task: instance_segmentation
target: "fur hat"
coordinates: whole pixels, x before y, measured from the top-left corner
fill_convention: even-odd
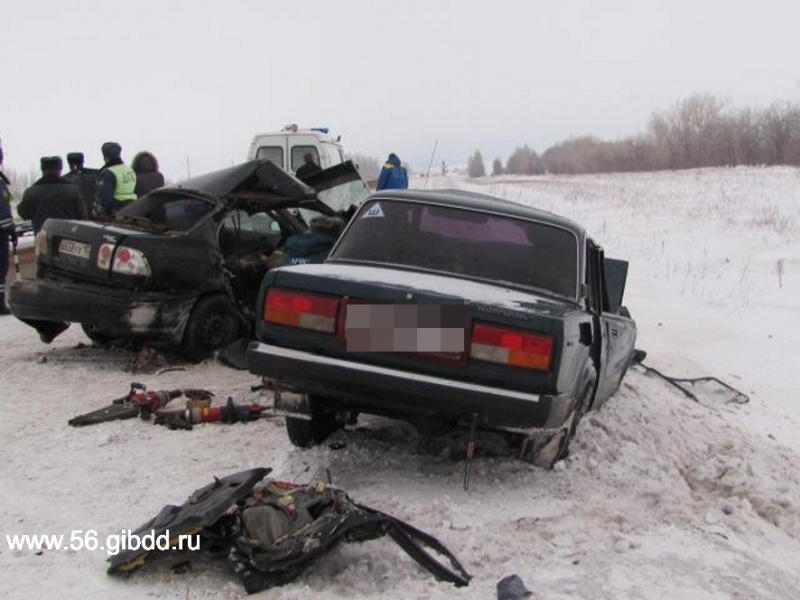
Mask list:
[[[63,168],[63,164],[62,160],[60,156],[46,156],[40,158],[40,166],[42,171],[48,171],[59,170],[59,171]]]

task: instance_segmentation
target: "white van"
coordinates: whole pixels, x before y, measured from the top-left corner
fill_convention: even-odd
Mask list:
[[[280,132],[263,133],[255,135],[251,143],[247,159],[268,159],[293,175],[304,162],[304,155],[310,152],[319,166],[324,169],[344,161],[344,155],[339,136],[333,137],[327,128],[320,128],[301,129],[295,124],[285,126]]]

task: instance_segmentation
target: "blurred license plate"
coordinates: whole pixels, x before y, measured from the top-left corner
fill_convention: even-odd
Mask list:
[[[382,304],[351,303],[347,304],[345,331],[347,351],[433,353],[449,353],[457,356],[465,351],[465,327],[468,317],[468,308],[466,304],[449,305]]]
[[[59,253],[78,257],[84,259],[89,259],[91,247],[89,244],[67,239],[61,239],[59,246]]]

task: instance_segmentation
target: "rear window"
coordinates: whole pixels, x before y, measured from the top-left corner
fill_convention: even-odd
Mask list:
[[[295,171],[305,163],[305,154],[310,153],[316,165],[321,165],[319,154],[316,146],[310,145],[296,145],[291,147],[291,170]]]
[[[132,217],[142,219],[141,225],[152,224],[155,228],[179,231],[188,231],[213,209],[211,202],[181,194],[160,193],[156,192],[143,197],[136,201],[131,203],[117,213],[118,218]]]
[[[476,211],[418,203],[377,200],[364,205],[329,259],[397,265],[485,280],[537,288],[571,298],[577,295],[578,241],[573,233],[552,225],[511,217]]]
[[[284,168],[284,163],[283,148],[280,146],[263,146],[258,148],[255,159],[265,159],[269,160],[281,168]]]

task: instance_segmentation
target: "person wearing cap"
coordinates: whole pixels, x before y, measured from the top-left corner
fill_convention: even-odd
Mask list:
[[[88,218],[86,207],[82,201],[77,187],[64,179],[61,175],[63,165],[62,160],[59,156],[41,157],[40,162],[42,177],[33,184],[24,192],[23,197],[17,208],[18,216],[32,221],[34,232],[38,233],[47,219],[51,218],[84,220]]]
[[[298,179],[302,180],[322,170],[320,166],[315,162],[313,154],[307,151],[304,155],[304,164],[302,165],[296,170],[295,175]]]
[[[310,219],[310,231],[293,235],[287,239],[284,249],[277,266],[287,266],[310,263],[320,263],[325,260],[336,242],[344,226],[344,221],[336,217],[324,216],[320,215]]]
[[[376,192],[386,189],[408,189],[408,178],[406,168],[402,166],[401,161],[395,153],[390,153],[386,161],[381,170],[376,188]]]
[[[125,206],[128,202],[138,199],[135,192],[136,184],[136,174],[131,167],[125,165],[121,157],[122,148],[117,142],[107,142],[102,145],[101,150],[105,163],[98,173],[95,212],[100,215],[109,215],[113,214]]]
[[[77,186],[82,200],[87,210],[87,214],[92,214],[96,190],[97,169],[86,168],[84,165],[84,154],[80,152],[71,152],[67,154],[67,162],[69,171],[64,177],[65,180]]]
[[[10,182],[2,171],[3,157],[3,152],[1,144],[0,146],[0,271],[2,275],[0,282],[0,315],[7,315],[11,313],[6,304],[5,297],[5,284],[8,271],[9,261],[9,242],[12,241],[16,244],[16,233],[11,205],[11,193],[9,189]]]

